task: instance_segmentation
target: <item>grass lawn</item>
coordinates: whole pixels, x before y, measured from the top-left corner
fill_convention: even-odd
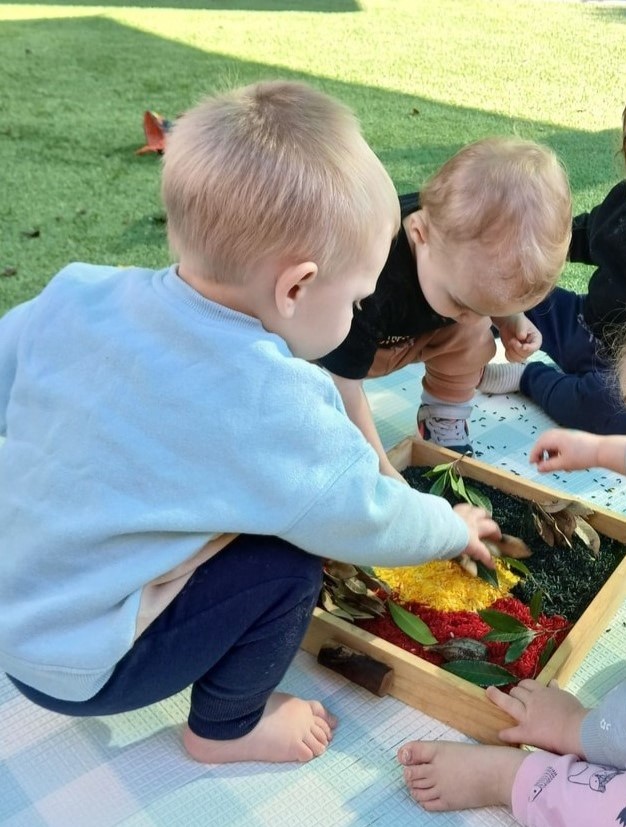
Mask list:
[[[106,6],[23,2],[0,5],[0,145],[2,193],[0,204],[0,312],[35,294],[60,267],[72,260],[159,267],[169,262],[159,191],[159,158],[134,154],[143,141],[142,114],[149,107],[171,118],[209,91],[262,78],[279,77],[303,79],[342,99],[357,111],[368,139],[387,167],[400,191],[415,189],[433,169],[466,142],[491,134],[515,134],[547,143],[557,151],[569,171],[577,212],[592,207],[623,174],[623,160],[617,154],[624,97],[623,79],[626,8],[597,3],[536,0],[208,0],[188,0],[175,9],[165,0],[139,0],[131,6],[121,0]],[[589,269],[568,267],[563,284],[583,290]]]

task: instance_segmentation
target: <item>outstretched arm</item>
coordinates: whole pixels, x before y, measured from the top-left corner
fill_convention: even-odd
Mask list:
[[[548,431],[541,435],[531,450],[528,461],[535,464],[541,473],[561,470],[567,471],[597,467],[601,467],[622,474],[626,474],[626,436],[605,436],[579,431],[556,428]]]

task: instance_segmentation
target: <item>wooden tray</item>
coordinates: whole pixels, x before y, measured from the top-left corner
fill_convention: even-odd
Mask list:
[[[320,609],[316,609],[302,647],[315,656],[324,642],[332,639],[371,656],[393,668],[394,676],[390,694],[402,701],[484,743],[499,744],[498,731],[511,724],[511,719],[486,698],[484,690],[398,647]],[[554,677],[563,686],[578,667],[626,597],[626,557],[618,566],[539,674],[538,680],[546,684]],[[543,501],[566,498],[576,501],[580,499],[500,470],[474,459],[465,457],[460,460],[459,470],[462,475],[523,499]],[[394,468],[402,470],[408,466],[431,466],[459,459],[458,454],[415,438],[409,438],[400,443],[388,453]],[[626,519],[612,511],[584,502],[587,507],[593,509],[593,515],[587,518],[600,534],[626,543]]]

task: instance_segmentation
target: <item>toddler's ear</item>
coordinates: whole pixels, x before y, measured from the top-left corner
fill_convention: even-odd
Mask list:
[[[277,310],[282,318],[292,318],[295,313],[297,304],[305,295],[307,290],[318,275],[318,266],[313,262],[309,261],[289,266],[282,270],[276,279],[274,293]]]
[[[425,208],[409,214],[405,222],[405,227],[408,234],[413,243],[417,246],[422,244],[427,243],[429,234],[428,217]]]

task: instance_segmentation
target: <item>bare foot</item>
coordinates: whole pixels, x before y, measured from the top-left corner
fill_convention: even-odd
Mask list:
[[[458,810],[496,805],[511,807],[511,792],[514,778],[522,762],[528,753],[512,747],[489,746],[439,741],[412,741],[402,746],[398,752],[398,760],[404,767],[404,776],[410,795],[427,811],[441,811]]]
[[[306,762],[322,754],[332,739],[332,732],[338,720],[317,701],[307,701],[282,693],[273,693],[270,697],[260,720],[253,730],[240,738],[229,740],[214,740],[202,738],[194,733],[186,726],[183,735],[184,746],[189,754],[197,761],[204,763],[223,763],[248,761],[279,762]]]

